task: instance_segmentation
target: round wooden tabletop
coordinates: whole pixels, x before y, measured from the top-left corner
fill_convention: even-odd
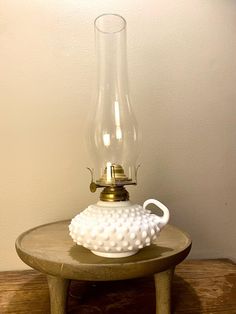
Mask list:
[[[183,260],[189,253],[191,246],[191,239],[186,233],[171,225],[167,225],[161,232],[155,243],[141,250],[135,255],[129,257],[113,259],[96,256],[88,250],[75,244],[69,235],[68,226],[71,221],[60,221],[45,225],[39,226],[20,235],[16,241],[16,249],[19,256],[24,262],[33,268],[51,275],[69,279],[82,280],[98,280],[102,281],[109,280],[116,280],[140,277],[161,272],[175,266]]]

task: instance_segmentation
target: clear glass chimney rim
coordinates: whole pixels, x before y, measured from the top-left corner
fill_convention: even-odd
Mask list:
[[[104,34],[112,34],[119,33],[126,29],[126,20],[120,15],[119,14],[105,13],[106,14],[102,14],[97,17],[94,22],[94,26],[96,30]]]

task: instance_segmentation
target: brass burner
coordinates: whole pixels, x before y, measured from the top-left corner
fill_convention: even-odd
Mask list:
[[[129,199],[129,195],[128,191],[124,188],[124,186],[109,186],[104,188],[100,195],[100,200],[103,201],[113,202],[122,201],[128,201]]]
[[[94,193],[95,192],[97,188],[103,187],[104,188],[100,195],[100,200],[103,201],[113,202],[122,201],[128,201],[129,199],[129,195],[128,191],[124,188],[124,185],[136,185],[137,183],[137,171],[139,167],[139,165],[136,169],[135,177],[135,181],[132,181],[132,179],[127,177],[122,166],[118,164],[112,164],[111,167],[110,179],[107,179],[107,167],[105,168],[104,173],[101,178],[97,180],[94,183],[93,176],[93,170],[89,168],[86,168],[90,171],[91,175],[90,191]]]
[[[111,182],[108,182],[107,179],[107,167],[105,168],[103,176],[98,180],[95,182],[99,185],[103,186],[112,185],[110,184],[115,185],[121,183],[122,186],[123,184],[124,186],[125,182],[129,182],[132,180],[125,175],[124,170],[122,166],[118,164],[112,164],[111,167]]]

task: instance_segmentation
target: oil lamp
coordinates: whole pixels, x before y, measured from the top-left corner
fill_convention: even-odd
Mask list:
[[[139,152],[140,136],[129,98],[126,50],[126,20],[118,14],[104,14],[96,18],[94,23],[96,46],[98,81],[97,89],[96,108],[91,116],[88,139],[90,152],[94,160],[94,169],[88,168],[91,174],[90,191],[95,192],[98,188],[102,188],[99,201],[95,204],[89,206],[73,218],[69,226],[70,235],[77,244],[87,248],[97,255],[113,258],[129,256],[136,253],[142,248],[151,244],[156,238],[160,230],[169,221],[169,211],[162,203],[153,199],[148,200],[142,205],[132,204],[129,200],[129,193],[124,186],[137,184],[137,172],[139,168],[136,164]],[[162,217],[155,215],[145,208],[151,203],[155,204],[164,212]]]

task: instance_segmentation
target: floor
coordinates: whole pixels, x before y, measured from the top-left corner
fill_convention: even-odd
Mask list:
[[[172,313],[193,314],[201,313],[216,314],[236,314],[236,265],[232,262],[228,260],[196,260],[192,261],[186,261],[177,266],[173,284],[172,301]],[[133,280],[110,282],[88,282],[72,281],[70,287],[68,299],[67,313],[74,314],[119,314],[155,314],[155,291],[153,277],[147,277]],[[33,270],[22,271],[0,272],[0,313],[3,314],[27,314],[31,314],[38,313],[45,314],[49,313],[49,294],[45,275]]]

